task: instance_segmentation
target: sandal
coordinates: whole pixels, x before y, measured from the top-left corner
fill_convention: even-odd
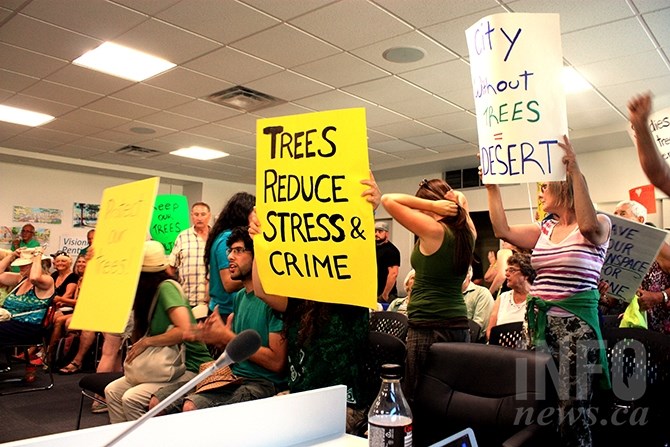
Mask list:
[[[80,372],[81,370],[81,365],[73,361],[71,363],[64,367],[59,370],[59,374],[66,375],[74,374]]]

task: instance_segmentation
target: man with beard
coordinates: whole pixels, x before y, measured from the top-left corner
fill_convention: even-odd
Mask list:
[[[396,281],[398,274],[400,263],[400,252],[388,238],[388,224],[384,222],[376,222],[375,227],[376,250],[377,268],[377,288],[378,302],[383,303],[389,303],[397,297],[397,292]]]

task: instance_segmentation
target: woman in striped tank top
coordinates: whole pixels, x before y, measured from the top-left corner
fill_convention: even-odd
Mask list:
[[[538,349],[547,348],[555,359],[559,372],[559,382],[556,386],[559,395],[558,426],[562,446],[592,446],[589,417],[593,375],[577,375],[576,371],[585,371],[584,366],[600,362],[603,372],[601,384],[609,388],[609,374],[598,322],[597,307],[599,296],[597,286],[610,236],[611,223],[607,215],[597,214],[590,198],[586,181],[579,168],[574,151],[568,139],[565,135],[559,145],[565,152],[563,162],[566,167],[566,181],[542,184],[540,198],[549,216],[541,224],[509,225],[506,218],[499,186],[486,184],[491,219],[496,237],[523,248],[532,248],[532,265],[537,274],[528,298],[528,320],[532,341]],[[600,350],[582,348],[598,339]]]

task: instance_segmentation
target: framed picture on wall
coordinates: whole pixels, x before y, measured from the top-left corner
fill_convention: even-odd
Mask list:
[[[100,206],[99,204],[92,204],[75,202],[73,206],[73,219],[72,217],[73,227],[89,227],[94,228],[97,223]]]
[[[56,224],[62,224],[63,211],[59,209],[54,209],[37,207],[15,206],[13,208],[13,221],[16,222]]]

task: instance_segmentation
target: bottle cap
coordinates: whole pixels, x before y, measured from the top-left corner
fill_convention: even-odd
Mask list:
[[[381,377],[384,379],[401,379],[403,372],[403,366],[396,364],[383,364],[381,367]]]

